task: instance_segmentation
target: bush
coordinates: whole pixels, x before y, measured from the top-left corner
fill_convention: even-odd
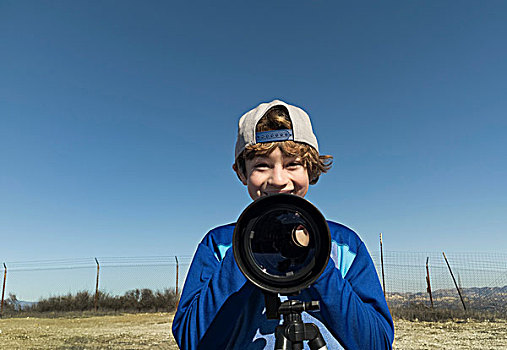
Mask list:
[[[99,291],[98,295],[97,306],[100,311],[129,312],[153,312],[164,311],[169,312],[175,309],[177,298],[175,291],[172,289],[166,289],[154,292],[150,289],[137,289],[128,291],[122,296],[113,295]],[[81,312],[94,310],[95,306],[95,294],[87,291],[81,291],[74,294],[69,294],[62,296],[53,296],[44,299],[40,299],[36,304],[17,311],[38,312],[62,312],[77,311]],[[14,309],[14,307],[9,308]]]
[[[421,303],[409,303],[411,304],[405,305],[390,306],[390,310],[393,317],[413,321],[427,321],[431,322],[455,320],[461,320],[472,319],[480,321],[493,321],[496,319],[506,319],[506,314],[500,311],[484,310],[471,309],[466,311],[461,308],[449,307],[438,307],[432,308]]]

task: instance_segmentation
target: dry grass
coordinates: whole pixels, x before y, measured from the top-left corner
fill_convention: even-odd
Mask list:
[[[31,317],[0,319],[0,349],[69,349],[73,350],[116,349],[124,350],[151,349],[178,349],[176,344],[171,334],[171,326],[174,313],[144,313],[136,314],[102,315],[103,316],[69,314],[59,317]],[[472,320],[436,322],[410,321],[399,319],[395,322],[396,328],[396,339],[394,349],[399,350],[447,349],[458,350],[485,349],[507,349],[507,321],[501,319],[494,322],[481,322]]]
[[[140,349],[178,349],[171,333],[171,326],[174,313],[144,313],[142,314],[130,314],[82,317],[35,318],[31,317],[3,319],[0,320],[0,349],[63,349],[69,350],[114,349]]]
[[[395,330],[396,328],[394,349],[399,350],[431,350],[435,349],[464,350],[480,349],[487,350],[507,349],[507,320],[498,320],[494,322],[485,321],[481,322],[473,320],[463,321],[430,322],[422,321],[410,321],[398,319],[395,323]]]

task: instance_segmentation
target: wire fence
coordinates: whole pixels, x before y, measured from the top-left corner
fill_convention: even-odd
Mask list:
[[[101,292],[113,295],[120,295],[130,290],[141,289],[163,290],[168,288],[181,289],[191,261],[192,256],[144,256],[142,257],[106,257],[71,259],[62,259],[18,262],[7,262],[4,266],[4,273],[6,282],[5,295],[14,294],[20,301],[34,302],[47,297],[75,293],[81,291],[95,292],[98,284],[98,288]]]
[[[381,282],[389,305],[395,307],[419,306],[434,308],[452,308],[466,310],[493,311],[497,314],[507,316],[507,253],[454,253],[434,252],[403,252],[389,251],[371,255]]]
[[[372,254],[379,278],[390,306],[417,304],[434,307],[450,306],[460,308],[476,308],[502,310],[507,316],[507,254],[499,253],[450,253],[445,256],[440,252],[406,252],[386,251]],[[29,304],[45,298],[85,291],[95,293],[97,289],[111,295],[121,295],[130,290],[147,288],[155,291],[171,288],[181,291],[192,257],[188,256],[146,256],[142,257],[105,257],[74,259],[63,259],[17,262],[8,262],[4,264],[2,299],[15,295],[17,300]]]

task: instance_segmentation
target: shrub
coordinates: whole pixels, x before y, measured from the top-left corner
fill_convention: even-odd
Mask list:
[[[135,289],[126,292],[123,296],[113,295],[99,291],[97,303],[98,309],[102,311],[112,311],[117,312],[122,311],[131,312],[174,311],[177,297],[174,289],[166,289],[154,292],[150,289]],[[69,294],[61,296],[52,296],[48,298],[41,299],[33,305],[17,311],[48,312],[62,312],[77,311],[81,312],[94,310],[95,302],[95,294],[88,291],[81,291],[74,294]],[[6,303],[9,305],[15,305],[11,302]],[[13,311],[14,307],[9,306]]]

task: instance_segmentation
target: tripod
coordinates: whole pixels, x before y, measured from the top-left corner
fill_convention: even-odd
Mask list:
[[[304,347],[304,341],[308,341],[308,344],[311,350],[327,350],[326,344],[317,326],[312,323],[303,323],[301,313],[307,311],[319,310],[319,301],[303,302],[296,300],[288,300],[281,303],[277,295],[265,293],[266,311],[266,316],[271,319],[279,319],[283,314],[283,321],[282,325],[277,326],[275,332],[275,350],[302,350]]]

